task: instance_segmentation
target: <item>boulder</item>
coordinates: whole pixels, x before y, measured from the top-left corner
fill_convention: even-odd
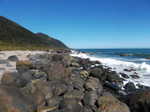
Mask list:
[[[140,91],[136,92],[128,95],[127,100],[127,102],[132,112],[150,112],[150,89],[146,89],[148,90]]]
[[[9,56],[7,60],[16,62],[19,61],[18,57],[15,55],[11,55],[13,56]]]
[[[59,107],[60,101],[63,99],[60,97],[53,97],[51,98],[50,98],[46,100],[46,105],[47,103],[48,107],[55,107],[57,110]]]
[[[79,101],[81,101],[83,99],[84,95],[85,94],[81,91],[77,90],[71,90],[73,91],[68,91],[64,96],[65,99],[75,99]]]
[[[128,79],[130,77],[128,75],[124,73],[120,73],[122,77]]]
[[[98,99],[98,105],[99,109],[98,107],[98,112],[130,112],[130,111],[127,105],[124,103],[120,101],[110,94],[108,93],[104,93],[102,97],[101,95]]]
[[[99,80],[99,79],[92,77],[88,77],[90,78],[86,80],[85,87],[88,91],[96,91],[100,94],[102,92],[103,88]]]
[[[69,78],[69,77],[71,74],[71,70],[68,68],[67,68],[62,64],[58,62],[57,63],[53,62],[49,68],[47,72],[48,74],[48,80],[58,80],[65,79]]]
[[[36,105],[34,105],[34,103],[32,101],[32,97],[28,96],[29,97],[24,96],[19,89],[11,86],[0,86],[0,112],[34,112],[36,109]]]
[[[26,83],[21,77],[21,75],[17,72],[5,72],[3,75],[3,76],[1,80],[1,84],[3,85],[14,86],[19,87],[23,87]]]
[[[128,92],[134,92],[136,89],[135,85],[133,84],[135,83],[129,82],[124,86],[124,87],[127,93]]]
[[[64,95],[67,91],[68,89],[67,85],[64,81],[58,80],[53,80],[55,81],[51,81],[50,80],[49,85],[52,90],[53,95],[56,96],[60,96]]]
[[[141,76],[135,75],[129,75],[134,79],[139,79],[140,77]]]
[[[32,62],[28,60],[20,60],[22,61],[17,61],[16,64],[16,69],[17,69],[19,73],[26,72],[28,70],[33,68]]]
[[[95,68],[91,70],[90,71],[90,76],[98,78],[101,82],[104,82],[106,80],[106,76],[108,75],[104,74],[104,72],[102,68]]]
[[[51,87],[49,83],[45,81],[38,79],[34,80],[33,80],[25,86],[25,87],[21,89],[23,94],[27,96],[32,96],[34,103],[39,107],[41,107],[45,105],[46,104],[46,100],[52,98],[53,96],[53,92]]]
[[[84,89],[84,85],[85,81],[79,76],[81,75],[74,74],[73,73],[68,81],[69,84],[68,85],[72,86],[74,90],[75,89],[81,91],[82,91],[86,90]]]
[[[82,107],[81,102],[80,102],[75,99],[65,99],[61,101],[60,104],[60,108],[62,111],[63,112],[82,112]]]
[[[106,80],[111,83],[115,84],[119,86],[123,86],[123,80],[125,80],[121,78],[116,72],[112,71],[110,72],[106,72],[107,76],[107,79]]]
[[[86,92],[83,99],[83,102],[85,106],[95,106],[96,100],[97,102],[98,97],[97,93],[94,91],[89,91],[91,92]]]

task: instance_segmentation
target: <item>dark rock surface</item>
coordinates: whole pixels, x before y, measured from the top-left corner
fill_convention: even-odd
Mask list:
[[[9,56],[7,60],[16,62],[19,61],[18,57],[15,55],[11,56]]]

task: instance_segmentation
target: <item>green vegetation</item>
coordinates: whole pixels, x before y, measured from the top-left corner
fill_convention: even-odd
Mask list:
[[[60,41],[50,37],[47,35],[41,33],[35,34],[19,25],[16,23],[9,20],[4,17],[0,16],[0,50],[40,50],[57,49],[67,49],[67,46],[65,45]]]

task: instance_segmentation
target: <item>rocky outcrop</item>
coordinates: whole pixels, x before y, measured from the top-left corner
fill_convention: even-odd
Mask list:
[[[18,60],[16,63],[16,67],[17,71],[13,72],[5,72],[2,78],[0,86],[0,111],[5,112],[35,112],[33,111],[42,112],[129,112],[129,109],[127,105],[123,103],[126,94],[121,94],[120,90],[120,86],[123,82],[122,78],[121,78],[114,72],[109,71],[109,70],[104,68],[100,63],[96,62],[91,62],[90,60],[70,57],[68,54],[60,53],[56,53],[52,54],[44,53],[46,54],[28,55],[29,60]],[[132,89],[132,85],[130,85],[125,88],[128,90]],[[107,92],[113,93],[111,95],[105,94]]]

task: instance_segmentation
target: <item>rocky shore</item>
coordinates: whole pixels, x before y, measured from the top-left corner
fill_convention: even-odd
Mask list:
[[[150,112],[150,89],[147,87],[141,86],[137,89],[133,83],[128,83],[125,85],[123,85],[123,81],[127,78],[125,74],[119,75],[114,71],[112,71],[108,68],[103,67],[101,63],[97,61],[91,61],[88,59],[83,59],[70,56],[70,51],[64,51],[50,52],[46,51],[44,52],[26,53],[18,55],[18,51],[17,53],[5,56],[8,53],[1,52],[0,57],[1,55],[0,65],[2,70],[1,70],[0,99],[0,112]]]

